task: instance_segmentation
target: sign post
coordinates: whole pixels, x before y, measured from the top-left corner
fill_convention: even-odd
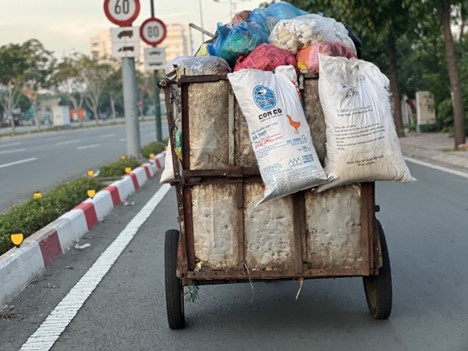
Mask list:
[[[158,71],[160,67],[164,65],[165,57],[165,51],[155,47],[164,40],[167,34],[167,29],[165,25],[161,20],[154,17],[154,5],[153,0],[150,0],[151,8],[151,17],[143,22],[140,28],[140,33],[141,39],[149,45],[153,46],[153,48],[145,49],[145,66],[148,68],[153,69],[153,86],[155,106],[156,137],[157,142],[162,142],[161,110],[160,99],[160,90],[158,86]]]
[[[127,155],[133,157],[139,158],[141,145],[138,115],[136,87],[135,57],[139,56],[140,47],[139,46],[138,29],[131,26],[140,13],[140,4],[139,0],[104,0],[104,11],[108,19],[114,24],[120,26],[120,28],[113,28],[111,33],[113,46],[112,48],[114,57],[118,57],[122,59],[122,70],[123,90],[127,146]]]

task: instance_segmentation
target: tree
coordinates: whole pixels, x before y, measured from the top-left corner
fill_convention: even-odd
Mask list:
[[[38,110],[37,101],[38,91],[42,88],[48,88],[51,84],[52,74],[55,68],[56,60],[51,51],[46,50],[42,43],[35,39],[31,39],[22,44],[22,51],[25,56],[27,65],[27,69],[23,72],[25,81],[22,87],[22,92],[30,101],[36,112]],[[35,123],[37,128],[40,129],[40,123],[38,114],[35,112]]]
[[[82,56],[79,65],[82,79],[86,88],[85,97],[85,102],[92,112],[97,124],[99,123],[99,113],[98,108],[100,99],[105,87],[106,82],[112,71],[112,66],[109,64],[101,64],[95,59],[86,56]]]
[[[115,121],[116,117],[116,104],[120,102],[123,104],[122,79],[122,75],[120,67],[116,65],[109,75],[106,81],[105,89],[109,96],[109,101],[112,113],[113,120]]]
[[[438,8],[441,20],[444,38],[445,40],[445,48],[451,89],[453,96],[454,124],[454,133],[455,149],[457,149],[460,144],[465,144],[466,139],[464,125],[464,107],[461,87],[454,42],[451,27],[451,21],[452,5],[450,0],[442,0],[441,4]],[[459,5],[462,6],[461,2]]]
[[[15,133],[15,127],[12,115],[13,111],[17,106],[23,93],[35,107],[37,96],[37,91],[42,87],[47,87],[55,62],[51,52],[45,50],[42,44],[38,40],[32,39],[22,44],[9,44],[0,47],[0,103],[4,109],[7,116],[11,120],[12,132]],[[39,122],[36,116],[36,124],[39,128]]]
[[[57,65],[57,69],[54,73],[54,83],[59,94],[69,100],[72,104],[73,108],[76,112],[78,114],[83,105],[84,98],[85,86],[80,68],[80,55],[76,53],[68,57],[66,57]],[[81,126],[83,122],[82,119],[79,119]]]

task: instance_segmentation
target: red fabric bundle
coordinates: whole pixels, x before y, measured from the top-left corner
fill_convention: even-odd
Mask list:
[[[299,70],[303,72],[309,72],[318,73],[319,69],[319,65],[318,56],[319,53],[327,56],[344,57],[348,58],[348,59],[356,57],[354,53],[350,48],[339,42],[333,41],[323,41],[306,47],[298,51],[297,56],[297,62]]]
[[[264,43],[255,48],[247,57],[240,56],[237,61],[234,67],[234,72],[243,69],[256,69],[266,71],[273,71],[276,67],[284,65],[293,65],[297,70],[297,62],[294,54],[284,49],[279,48],[271,44]]]

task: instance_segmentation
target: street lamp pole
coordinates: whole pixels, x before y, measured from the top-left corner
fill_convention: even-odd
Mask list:
[[[162,133],[161,114],[160,91],[159,87],[158,86],[158,70],[154,70],[153,73],[153,88],[155,107],[155,113],[156,135],[156,139],[158,142],[162,142]],[[151,17],[153,18],[155,17],[154,12],[154,0],[150,0],[151,10]]]

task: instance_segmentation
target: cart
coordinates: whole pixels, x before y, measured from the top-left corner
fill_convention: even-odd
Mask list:
[[[362,277],[368,308],[371,316],[376,319],[388,319],[392,306],[392,286],[389,256],[383,229],[375,214],[380,208],[375,204],[374,183],[353,184],[318,193],[313,190],[303,191],[254,207],[263,196],[263,186],[249,137],[246,123],[226,76],[181,77],[178,82],[171,81],[159,82],[165,93],[171,144],[176,146],[176,129],[182,130],[182,161],[178,160],[174,147],[170,149],[174,170],[174,177],[171,183],[176,189],[179,229],[168,230],[165,235],[165,286],[168,322],[171,330],[185,327],[184,306],[184,289],[205,284],[319,278]],[[325,157],[325,124],[318,94],[318,79],[301,75],[299,81],[306,115],[316,150],[322,165]]]

